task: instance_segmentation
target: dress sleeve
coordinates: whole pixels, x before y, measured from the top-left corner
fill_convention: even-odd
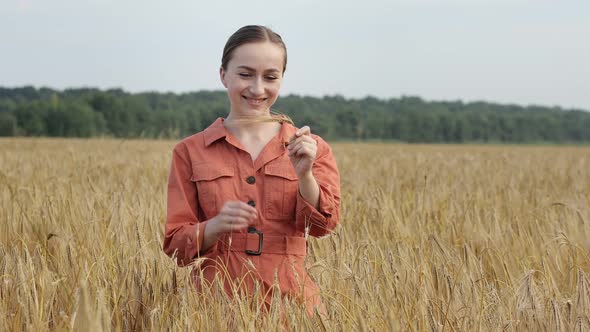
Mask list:
[[[313,166],[312,171],[320,190],[319,201],[319,208],[317,209],[303,198],[298,190],[296,208],[296,228],[304,233],[308,227],[309,236],[320,237],[330,234],[336,227],[339,223],[340,213],[340,177],[336,162],[330,147],[324,140],[317,136],[318,146],[318,151],[316,159]]]
[[[172,162],[168,181],[167,198],[167,217],[165,227],[165,233],[163,246],[163,250],[168,256],[176,257],[176,261],[179,266],[185,266],[189,264],[200,254],[204,236],[204,232],[207,221],[199,221],[197,215],[198,203],[197,192],[195,183],[191,181],[192,173],[192,169],[191,164],[188,159],[188,152],[184,144],[180,143],[173,150]]]

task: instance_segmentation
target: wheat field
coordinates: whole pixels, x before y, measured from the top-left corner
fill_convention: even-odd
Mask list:
[[[74,330],[93,331],[284,330],[385,331],[509,331],[532,330],[581,331],[590,329],[590,147],[364,144],[332,143],[341,174],[342,202],[341,225],[332,237],[310,240],[309,271],[320,287],[328,315],[308,317],[304,310],[285,300],[285,315],[276,308],[261,316],[244,300],[218,296],[214,302],[193,291],[188,268],[179,268],[161,250],[165,212],[166,185],[173,141],[94,139],[0,139],[0,329],[16,331]]]

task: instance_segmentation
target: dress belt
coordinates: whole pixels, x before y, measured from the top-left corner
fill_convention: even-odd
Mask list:
[[[227,234],[221,237],[218,241],[217,247],[219,251],[224,252],[230,251],[245,252],[252,254],[252,252],[260,252],[254,254],[276,254],[303,255],[307,255],[307,242],[305,238],[300,236],[275,236],[264,234],[263,237],[261,233],[237,233]]]

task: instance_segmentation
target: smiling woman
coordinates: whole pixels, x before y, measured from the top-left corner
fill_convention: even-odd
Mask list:
[[[294,124],[287,115],[279,114],[272,114],[267,112],[277,99],[284,74],[286,70],[287,58],[287,49],[281,37],[266,27],[254,26],[245,26],[229,38],[223,52],[220,73],[221,81],[226,89],[234,112],[230,113],[228,120],[234,115],[239,122],[252,122],[252,117],[259,121],[265,119],[270,120],[277,119],[279,123],[285,121]],[[254,112],[244,118],[243,107],[262,111]]]
[[[231,36],[224,49],[220,71],[220,78],[227,91],[231,107],[227,119],[219,118],[205,130],[183,140],[174,147],[168,187],[168,206],[163,249],[182,266],[199,262],[193,274],[197,291],[204,291],[219,281],[228,295],[245,294],[266,309],[270,309],[274,293],[295,300],[305,305],[310,316],[317,307],[321,313],[325,313],[317,286],[307,273],[304,261],[307,254],[307,239],[309,235],[318,237],[330,234],[339,223],[340,207],[340,182],[338,169],[330,146],[319,136],[312,134],[309,127],[296,128],[288,117],[274,114],[269,110],[278,97],[287,61],[286,47],[280,36],[268,28],[260,26],[245,26]]]
[[[267,115],[270,107],[277,99],[283,75],[284,50],[271,42],[265,41],[245,44],[234,50],[235,54],[234,60],[224,65],[220,68],[221,81],[226,89],[231,102],[233,114],[241,116],[259,117]]]

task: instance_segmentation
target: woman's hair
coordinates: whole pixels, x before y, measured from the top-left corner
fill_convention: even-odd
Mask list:
[[[226,43],[223,51],[221,67],[225,70],[227,70],[227,66],[233,55],[235,49],[244,44],[256,42],[263,42],[267,41],[279,45],[283,50],[284,56],[283,73],[285,73],[287,61],[287,51],[286,46],[281,37],[281,36],[269,28],[264,26],[256,25],[248,25],[239,29],[233,34],[230,37]]]
[[[287,63],[287,51],[286,46],[279,34],[267,27],[258,25],[248,25],[242,27],[232,34],[226,43],[222,55],[221,66],[223,70],[227,70],[227,66],[229,62],[232,59],[235,49],[242,45],[249,43],[264,42],[270,42],[279,45],[283,50],[283,75],[285,71]],[[285,114],[271,111],[270,118],[262,119],[259,121],[268,122],[287,122],[294,125],[294,123],[290,117]]]

